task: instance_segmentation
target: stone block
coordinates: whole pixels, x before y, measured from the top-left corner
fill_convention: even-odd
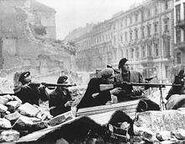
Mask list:
[[[8,114],[9,115],[5,115],[5,117],[3,117],[10,121],[15,121],[22,115],[20,114],[16,111],[16,112]]]
[[[8,129],[12,127],[10,121],[4,118],[0,118],[0,128],[4,128]]]
[[[16,96],[12,95],[14,96],[11,96],[13,100],[13,101],[17,101],[21,104],[22,104],[22,100],[21,100]]]
[[[11,101],[7,103],[6,106],[7,106],[9,111],[11,112],[15,112],[15,111],[21,104],[21,102],[19,101]]]
[[[183,129],[178,129],[177,131],[173,132],[173,133],[176,138],[176,139],[181,140],[185,140],[185,130]]]
[[[138,112],[136,120],[134,124],[139,127],[144,127],[150,130],[155,133],[163,131],[172,131],[172,132],[180,128],[183,129],[185,129],[185,113],[184,111],[172,110],[167,110],[163,111],[150,111],[139,113]]]
[[[20,136],[20,133],[18,131],[14,130],[4,130],[6,131],[2,131],[0,135],[0,142],[14,142],[18,140]]]
[[[5,105],[9,100],[3,96],[1,97],[0,98],[0,104]]]
[[[5,115],[11,113],[8,111],[8,107],[7,107],[2,104],[0,104],[0,118],[3,118]]]
[[[28,103],[26,103],[22,105],[18,108],[18,110],[22,115],[36,117],[36,116],[39,111],[39,109],[32,105]]]
[[[8,109],[8,107],[7,107],[2,104],[0,104],[0,113],[6,112]]]
[[[13,129],[20,130],[30,129],[30,128],[34,123],[33,122],[29,117],[25,116],[20,116],[19,118],[15,123],[13,127]]]
[[[68,111],[70,112],[67,112],[63,114],[61,114],[55,117],[50,120],[49,119],[48,125],[53,126],[54,126],[64,123],[66,121],[70,120],[74,118],[74,116],[72,112],[73,111]]]
[[[135,124],[134,126],[134,133],[137,137],[138,136],[144,140],[146,140],[152,142],[156,140],[156,136],[154,132],[151,131],[145,127],[137,127]]]
[[[171,133],[173,132],[167,131],[163,131],[156,133],[156,138],[160,141],[166,141],[174,139],[176,137]]]

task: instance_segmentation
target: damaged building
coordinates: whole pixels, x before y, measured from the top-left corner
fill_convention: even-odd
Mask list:
[[[52,8],[49,7],[34,0],[7,0],[9,1],[0,0],[0,11],[1,15],[0,20],[0,62],[1,76],[5,73],[9,73],[13,72],[17,70],[28,70],[32,71],[37,74],[40,74],[58,70],[71,70],[73,65],[71,60],[73,56],[71,53],[71,49],[69,49],[69,46],[65,46],[64,42],[56,40],[56,28],[55,17],[56,11]]]

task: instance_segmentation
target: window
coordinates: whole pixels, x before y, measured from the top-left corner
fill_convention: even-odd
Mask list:
[[[166,0],[165,3],[165,9],[166,11],[169,7],[169,5],[168,0]]]
[[[135,14],[135,22],[138,22],[138,14]]]
[[[180,5],[178,5],[175,7],[176,11],[176,22],[179,23],[180,21]]]
[[[154,43],[154,48],[156,58],[158,55],[159,57],[159,45],[158,41]]]
[[[141,37],[144,38],[145,37],[144,32],[144,27],[145,26],[141,27]]]
[[[135,40],[138,40],[138,29],[135,29]]]
[[[136,48],[136,60],[140,59],[139,58],[139,48]]]
[[[185,19],[185,3],[183,3],[184,11],[184,21]]]
[[[147,46],[148,50],[148,56],[151,57],[152,55],[152,48],[150,43],[149,42]]]
[[[147,35],[150,36],[151,36],[151,24],[148,24],[147,27]]]
[[[129,53],[127,48],[126,52],[126,56],[129,60]]]
[[[179,51],[176,56],[177,58],[177,64],[181,64],[181,53]]]
[[[121,34],[120,39],[121,43],[123,40],[123,36]]]
[[[180,42],[181,40],[181,32],[180,28],[176,28],[176,43]]]
[[[131,59],[135,58],[134,57],[134,49],[132,47],[131,52]]]
[[[142,56],[143,58],[147,56],[146,55],[145,46],[142,46]]]
[[[164,21],[164,33],[170,32],[169,31],[169,18],[165,18]]]
[[[165,54],[164,55],[166,58],[170,57],[170,37],[168,36],[163,39],[164,50]]]
[[[129,40],[127,38],[127,32],[125,32],[125,41]]]
[[[127,17],[125,20],[125,26],[127,26]]]
[[[132,17],[130,17],[130,24],[132,24]]]
[[[114,43],[116,43],[116,36],[114,36]]]
[[[130,41],[132,41],[132,30],[130,30]]]
[[[114,23],[113,27],[114,31],[116,29],[116,25]]]
[[[147,13],[148,19],[151,15],[150,8]]]
[[[158,9],[156,4],[154,10],[155,15],[159,14],[158,13]]]
[[[157,33],[158,31],[158,22],[155,22],[154,25],[154,32]]]
[[[184,43],[185,41],[185,30],[183,30],[184,38]]]

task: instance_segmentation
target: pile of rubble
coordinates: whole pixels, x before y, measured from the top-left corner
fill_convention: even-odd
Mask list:
[[[42,108],[35,105],[30,105],[32,104],[26,103],[22,104],[22,101],[17,97],[15,96],[5,95],[0,97],[0,130],[1,128],[0,135],[0,142],[4,142],[17,141],[19,138],[32,132],[35,131],[49,127],[48,126],[48,122],[46,122],[52,118],[52,117],[49,113],[42,110]]]
[[[185,109],[180,108],[182,109],[178,110],[174,110],[156,111],[150,111],[146,112],[138,113],[136,120],[134,124],[134,132],[136,136],[139,136],[139,138],[150,143],[169,143],[167,144],[174,143],[184,143],[185,141],[185,122],[184,124],[185,118]]]

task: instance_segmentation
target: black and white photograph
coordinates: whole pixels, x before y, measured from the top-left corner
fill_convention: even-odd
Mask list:
[[[0,0],[0,143],[9,144],[181,144],[185,143],[185,38],[185,0]]]

